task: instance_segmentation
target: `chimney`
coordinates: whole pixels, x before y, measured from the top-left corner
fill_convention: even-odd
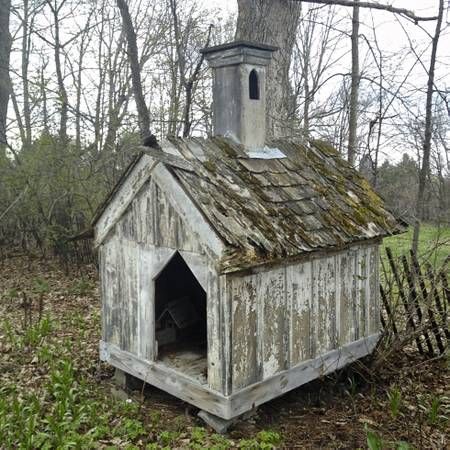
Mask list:
[[[278,49],[272,46],[244,41],[237,41],[201,50],[213,71],[213,125],[214,135],[229,137],[250,149],[264,148],[266,133],[266,95],[265,91],[266,69],[271,59],[271,53]]]

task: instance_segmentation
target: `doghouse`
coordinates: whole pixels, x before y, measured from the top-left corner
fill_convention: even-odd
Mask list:
[[[372,352],[379,338],[379,247],[383,237],[403,231],[404,227],[385,209],[383,202],[361,175],[346,163],[330,145],[322,141],[297,142],[284,139],[267,141],[265,134],[265,70],[275,48],[248,42],[236,42],[203,50],[214,74],[213,94],[214,136],[210,138],[169,138],[157,149],[142,147],[140,155],[134,160],[95,217],[95,242],[99,249],[102,305],[102,335],[100,359],[201,409],[203,418],[211,423],[226,423],[259,405]]]

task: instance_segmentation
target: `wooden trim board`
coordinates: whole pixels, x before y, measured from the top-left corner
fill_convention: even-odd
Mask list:
[[[229,399],[217,392],[210,389],[207,385],[203,385],[196,381],[172,369],[157,361],[147,361],[140,358],[135,355],[120,349],[115,345],[100,341],[100,359],[107,362],[113,366],[179,398],[206,411],[223,418],[229,415],[228,407],[229,403]]]
[[[172,173],[167,168],[160,164],[158,164],[153,171],[153,176],[156,183],[163,189],[169,200],[180,216],[188,225],[193,230],[201,237],[201,241],[213,254],[216,258],[220,258],[225,250],[225,245],[217,235],[215,231],[205,219],[199,209],[194,205],[192,200],[185,192]]]
[[[328,374],[345,366],[371,353],[374,349],[379,340],[380,334],[378,333],[368,337],[355,341],[340,348],[326,353],[316,358],[301,363],[294,367],[277,374],[270,378],[259,382],[233,393],[230,397],[230,404],[229,406],[230,418],[237,416],[302,385]]]
[[[115,345],[100,341],[100,359],[107,362],[113,366],[126,372],[199,408],[224,419],[232,419],[268,401],[280,396],[289,391],[332,372],[347,365],[352,362],[369,354],[373,351],[380,337],[380,332],[364,338],[360,339],[335,350],[326,353],[314,359],[303,362],[294,367],[279,373],[269,378],[239,390],[228,396],[225,396],[170,368],[157,361],[153,362],[143,360],[136,356],[119,348]]]
[[[114,193],[106,206],[96,220],[95,227],[95,235],[94,246],[97,247],[102,243],[112,228],[120,218],[140,190],[151,175],[151,173],[158,163],[153,160],[147,155],[143,155],[132,168],[126,179]]]

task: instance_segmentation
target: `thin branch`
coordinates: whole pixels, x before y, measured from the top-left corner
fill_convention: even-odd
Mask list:
[[[417,16],[414,12],[407,9],[394,7],[395,6],[369,2],[359,2],[359,7],[364,8],[382,10],[403,16],[411,20],[417,24],[420,21],[433,21],[438,19],[438,16]],[[311,3],[332,5],[336,5],[348,7],[354,7],[355,3],[353,0],[294,0],[296,1],[300,1],[303,3]]]

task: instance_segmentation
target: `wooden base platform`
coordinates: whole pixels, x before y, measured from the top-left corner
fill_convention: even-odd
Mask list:
[[[190,349],[188,347],[177,350],[172,350],[167,352],[163,352],[160,357],[156,362],[160,362],[169,368],[181,373],[186,376],[203,385],[207,385],[207,360],[206,349],[198,348]]]
[[[381,334],[377,333],[346,345],[338,349],[330,351],[314,359],[305,361],[289,369],[276,374],[269,378],[238,390],[227,396],[212,389],[206,384],[166,365],[163,361],[146,361],[133,354],[122,350],[115,345],[100,341],[100,358],[116,368],[120,369],[205,411],[226,420],[233,419],[255,408],[260,405],[308,382],[330,373],[346,365],[371,353],[379,340]]]

